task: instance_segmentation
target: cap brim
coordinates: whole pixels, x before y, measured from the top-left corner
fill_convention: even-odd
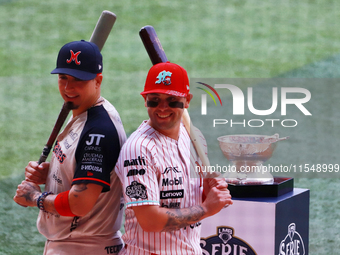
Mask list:
[[[154,90],[150,90],[141,92],[140,94],[143,95],[150,94],[154,93],[165,94],[181,97],[185,97],[189,94],[182,93],[177,91],[171,90],[166,90],[156,89]]]
[[[81,80],[90,80],[94,79],[97,75],[97,74],[86,72],[84,71],[67,68],[57,68],[53,70],[52,70],[51,74],[64,74],[69,75]]]

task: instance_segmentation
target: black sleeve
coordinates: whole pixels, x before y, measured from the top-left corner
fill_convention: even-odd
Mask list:
[[[87,183],[94,183],[103,186],[103,192],[110,191],[110,175],[113,170],[119,155],[120,149],[119,137],[116,129],[107,112],[101,105],[88,110],[88,118],[80,137],[75,155],[76,159],[76,168],[72,184]]]

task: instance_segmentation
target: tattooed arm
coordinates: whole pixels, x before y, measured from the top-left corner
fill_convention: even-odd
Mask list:
[[[77,184],[72,186],[69,195],[69,202],[72,213],[78,216],[84,216],[91,211],[97,200],[102,190],[102,186],[95,184]],[[27,181],[23,181],[18,187],[16,193],[14,197],[14,201],[20,205],[27,207],[28,206],[32,207],[37,206],[37,201],[41,193],[41,189],[37,184]],[[54,214],[58,214],[54,206],[54,200],[57,194],[46,196],[44,203],[44,209],[49,212]]]
[[[164,227],[162,231],[170,231],[179,229],[195,223],[202,219],[204,215],[204,210],[202,206],[198,205],[197,206],[193,206],[188,208],[181,209],[167,210],[166,213],[168,216],[168,220]]]
[[[138,222],[144,231],[151,232],[173,231],[195,223],[205,218],[213,215],[217,213],[226,205],[232,204],[230,193],[227,189],[225,190],[218,189],[217,187],[212,187],[207,195],[207,197],[203,203],[199,205],[194,206],[185,208],[175,209],[164,208],[159,206],[151,205],[136,206],[132,207],[137,218]]]
[[[80,216],[84,216],[89,212],[91,211],[95,204],[99,196],[102,191],[103,187],[99,185],[90,183],[88,184],[77,184],[73,185],[70,191],[69,196],[69,202],[71,210],[75,215]]]
[[[41,194],[41,190],[39,186],[37,184],[30,182],[26,181],[22,181],[22,183],[18,185],[18,187],[15,195],[13,199],[14,201],[20,205],[25,207],[30,206],[30,207],[37,206],[37,200]]]

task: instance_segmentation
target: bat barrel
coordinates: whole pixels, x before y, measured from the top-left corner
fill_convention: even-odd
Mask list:
[[[107,39],[114,24],[116,20],[116,15],[113,13],[109,11],[103,11],[97,23],[92,35],[91,34],[90,42],[91,42],[95,43],[98,47],[100,51],[101,51]]]
[[[165,53],[163,48],[153,27],[151,26],[143,26],[139,32],[139,34],[146,50],[153,65],[164,62],[167,62],[168,60]]]

